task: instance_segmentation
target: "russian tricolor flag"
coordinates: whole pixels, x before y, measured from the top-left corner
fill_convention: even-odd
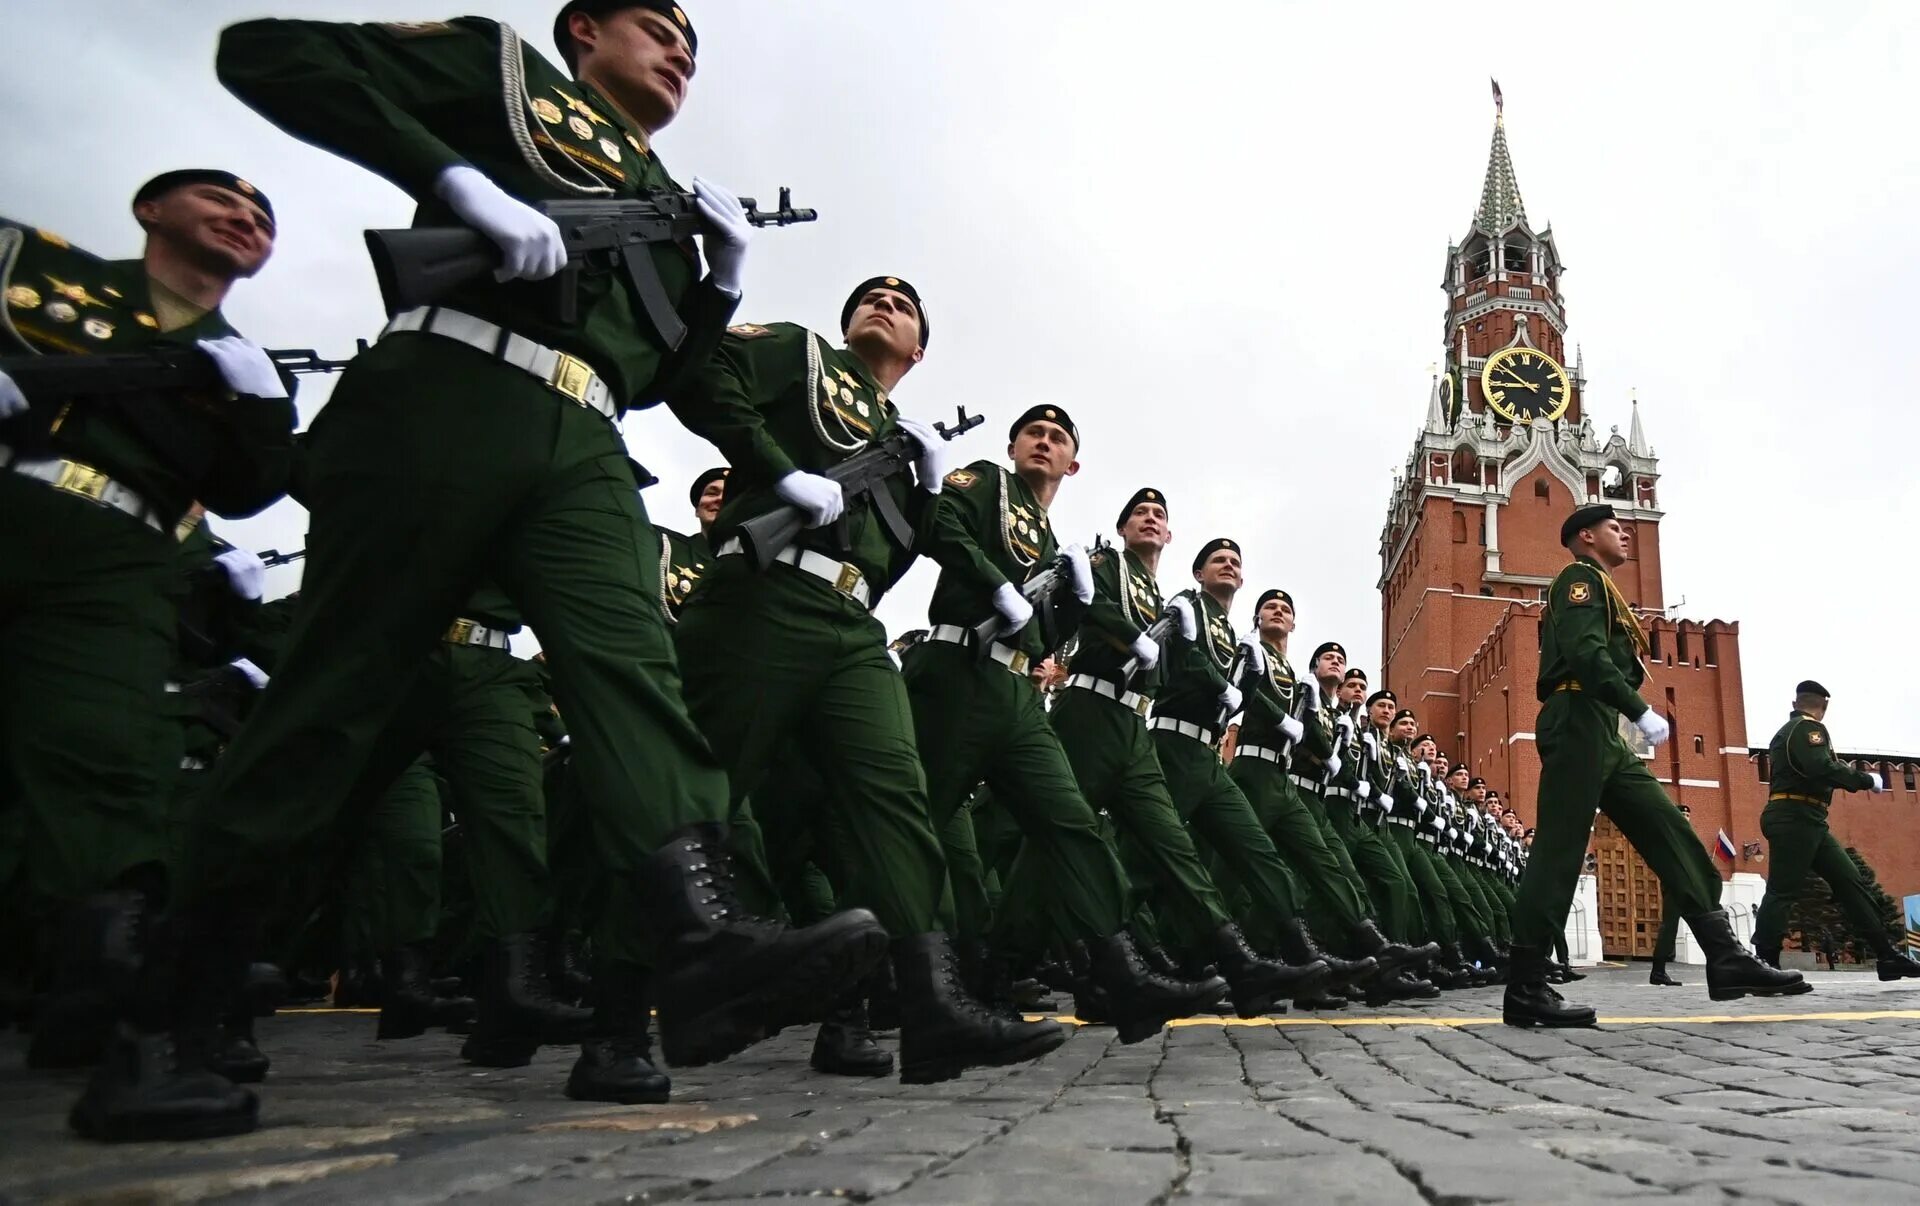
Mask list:
[[[1725,833],[1724,829],[1718,830],[1715,851],[1718,856],[1731,863],[1736,860],[1737,851],[1731,838]]]

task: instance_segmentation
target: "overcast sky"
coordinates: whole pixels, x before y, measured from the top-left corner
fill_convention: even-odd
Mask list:
[[[849,286],[882,271],[913,279],[934,325],[928,356],[896,393],[907,413],[937,419],[962,403],[991,421],[965,440],[969,458],[1001,454],[1005,424],[1035,400],[1067,405],[1083,428],[1085,465],[1054,506],[1056,530],[1085,540],[1142,484],[1168,492],[1176,540],[1161,575],[1172,590],[1200,542],[1229,534],[1245,546],[1250,592],[1284,584],[1300,604],[1302,645],[1338,638],[1368,668],[1379,661],[1378,540],[1393,476],[1410,452],[1442,345],[1440,274],[1478,199],[1493,116],[1487,77],[1501,79],[1511,148],[1530,219],[1552,226],[1566,263],[1571,342],[1586,350],[1587,408],[1602,439],[1637,394],[1661,467],[1666,601],[1686,617],[1740,621],[1751,741],[1766,742],[1802,676],[1836,692],[1831,720],[1840,745],[1920,752],[1920,677],[1912,674],[1916,485],[1912,360],[1920,147],[1910,128],[1920,104],[1920,5],[1548,5],[1497,17],[1455,5],[834,0],[689,0],[702,52],[688,108],[657,144],[680,180],[697,172],[764,199],[785,183],[823,219],[755,239],[742,320],[796,320],[830,333]],[[125,199],[148,175],[174,166],[223,166],[271,194],[282,232],[274,262],[227,307],[236,325],[262,343],[344,355],[382,319],[358,232],[407,222],[411,203],[375,176],[284,137],[221,90],[210,68],[220,26],[253,15],[402,20],[458,15],[413,1],[135,1],[96,5],[10,0],[3,26],[16,52],[0,81],[6,213],[114,257],[138,251]],[[685,482],[718,458],[659,409],[625,421],[631,451],[663,479],[647,498],[659,522],[688,529]],[[289,502],[221,531],[253,548],[300,546],[305,516]],[[920,566],[881,609],[895,632],[922,623],[933,572]],[[481,4],[545,50],[554,0]],[[326,389],[309,385],[300,409],[310,421]],[[296,585],[292,568],[272,572],[276,594]]]

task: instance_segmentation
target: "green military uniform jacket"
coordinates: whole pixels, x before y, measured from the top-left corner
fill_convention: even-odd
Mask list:
[[[1291,743],[1279,723],[1298,709],[1306,685],[1299,682],[1287,656],[1271,643],[1261,639],[1267,667],[1265,675],[1247,676],[1252,688],[1246,692],[1237,743],[1288,751],[1287,769],[1302,768],[1295,773],[1319,773],[1332,749],[1332,731],[1317,707],[1302,719],[1303,737],[1299,743]]]
[[[1638,720],[1649,708],[1637,692],[1646,675],[1639,655],[1644,642],[1640,626],[1604,568],[1590,558],[1580,557],[1562,569],[1552,584],[1542,622],[1540,668],[1536,685],[1537,700],[1545,702],[1558,691],[1578,691],[1622,712],[1630,721]]]
[[[135,491],[169,523],[179,520],[197,499],[216,514],[242,518],[262,510],[286,492],[295,412],[290,399],[130,394],[59,402],[29,400],[27,412],[0,423],[0,442],[27,456],[57,456],[86,464]],[[54,233],[0,220],[0,284],[6,303],[0,314],[0,352],[69,355],[135,354],[157,348],[182,347],[235,334],[219,309],[210,310],[185,327],[162,333],[142,260],[105,261],[75,247]]]
[[[1121,669],[1133,658],[1132,643],[1161,616],[1163,601],[1155,575],[1138,556],[1123,547],[1100,546],[1090,556],[1094,582],[1094,598],[1076,634],[1070,669],[1074,674],[1088,674],[1152,698],[1164,679],[1164,662],[1138,674],[1130,684],[1122,682]]]
[[[414,226],[459,226],[461,222],[434,193],[435,182],[449,166],[470,166],[522,201],[635,198],[656,189],[681,190],[650,148],[649,136],[588,84],[571,79],[522,42],[509,25],[465,16],[452,21],[358,24],[286,20],[244,21],[223,31],[217,59],[218,78],[239,98],[293,136],[334,152],[386,178],[418,202]],[[653,405],[705,359],[719,339],[736,302],[701,276],[697,251],[689,242],[649,246],[653,263],[689,330],[678,351],[669,351],[641,309],[624,272],[591,270],[580,274],[576,321],[560,321],[555,281],[497,283],[485,277],[452,291],[440,302],[582,359],[609,383],[616,403],[628,409]]]
[[[1326,706],[1326,718],[1331,740],[1342,764],[1339,772],[1329,785],[1352,792],[1368,769],[1364,764],[1367,752],[1362,729],[1369,724],[1356,705],[1351,707],[1336,702]],[[1360,807],[1362,803],[1355,798],[1354,807]]]
[[[706,367],[668,401],[685,426],[715,445],[731,465],[726,501],[713,529],[722,545],[742,522],[783,505],[773,486],[793,470],[820,473],[896,433],[898,411],[862,361],[850,350],[830,346],[824,338],[796,323],[744,324],[730,329]],[[835,524],[803,533],[799,544],[857,566],[870,589],[870,607],[905,573],[917,553],[895,543],[870,498],[849,499],[844,519],[847,547],[834,546]],[[934,497],[901,476],[885,483],[919,541],[928,529]]]
[[[1021,477],[1001,466],[985,459],[950,472],[934,505],[930,534],[921,551],[941,567],[929,606],[930,623],[972,627],[995,613],[991,597],[1001,585],[1023,583],[1036,567],[1054,556],[1056,545],[1046,511]],[[999,639],[1036,659],[1047,654],[1038,624],[1030,621],[1020,633]]]
[[[1193,602],[1198,631],[1196,640],[1188,641],[1177,627],[1169,643],[1162,684],[1155,698],[1154,716],[1186,721],[1211,731],[1218,729],[1222,693],[1227,685],[1237,642],[1225,609],[1206,592],[1195,589],[1179,592]]]
[[[1835,755],[1829,733],[1822,722],[1796,711],[1772,739],[1769,748],[1770,770],[1769,799],[1787,799],[1814,805],[1824,810],[1830,805],[1832,793],[1837,790],[1858,791],[1871,789],[1872,780],[1869,774],[1849,766]]]
[[[657,528],[660,546],[659,572],[660,576],[660,597],[663,611],[669,623],[676,623],[687,600],[705,573],[713,555],[706,533],[702,531],[689,536],[664,528]]]

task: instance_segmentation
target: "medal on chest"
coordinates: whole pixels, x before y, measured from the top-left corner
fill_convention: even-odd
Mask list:
[[[827,351],[815,334],[808,339],[808,377],[813,398],[807,410],[816,434],[829,448],[845,453],[857,451],[866,446],[884,419],[887,402],[885,393],[875,389],[837,360],[839,354]]]
[[[1004,547],[1016,564],[1023,568],[1032,566],[1040,558],[1049,530],[1047,516],[1039,507],[1012,500],[1007,472],[1001,471],[1001,531]]]
[[[1234,636],[1224,614],[1210,614],[1206,617],[1206,632],[1209,653],[1216,665],[1224,669],[1231,666],[1235,641]],[[1196,597],[1196,604],[1205,609],[1205,597]]]

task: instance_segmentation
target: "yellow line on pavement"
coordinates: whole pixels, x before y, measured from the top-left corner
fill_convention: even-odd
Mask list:
[[[1442,1016],[1401,1015],[1397,1016],[1312,1017],[1270,1016],[1248,1019],[1233,1017],[1188,1017],[1167,1023],[1171,1027],[1215,1026],[1228,1027],[1289,1027],[1420,1026],[1450,1028],[1502,1024],[1499,1016],[1448,1017]],[[1659,1016],[1599,1016],[1599,1025],[1650,1025],[1789,1022],[1812,1021],[1920,1020],[1920,1010],[1874,1010],[1846,1012],[1771,1013]],[[1052,1020],[1075,1025],[1087,1025],[1071,1015],[1027,1015],[1031,1021],[1051,1016]]]

